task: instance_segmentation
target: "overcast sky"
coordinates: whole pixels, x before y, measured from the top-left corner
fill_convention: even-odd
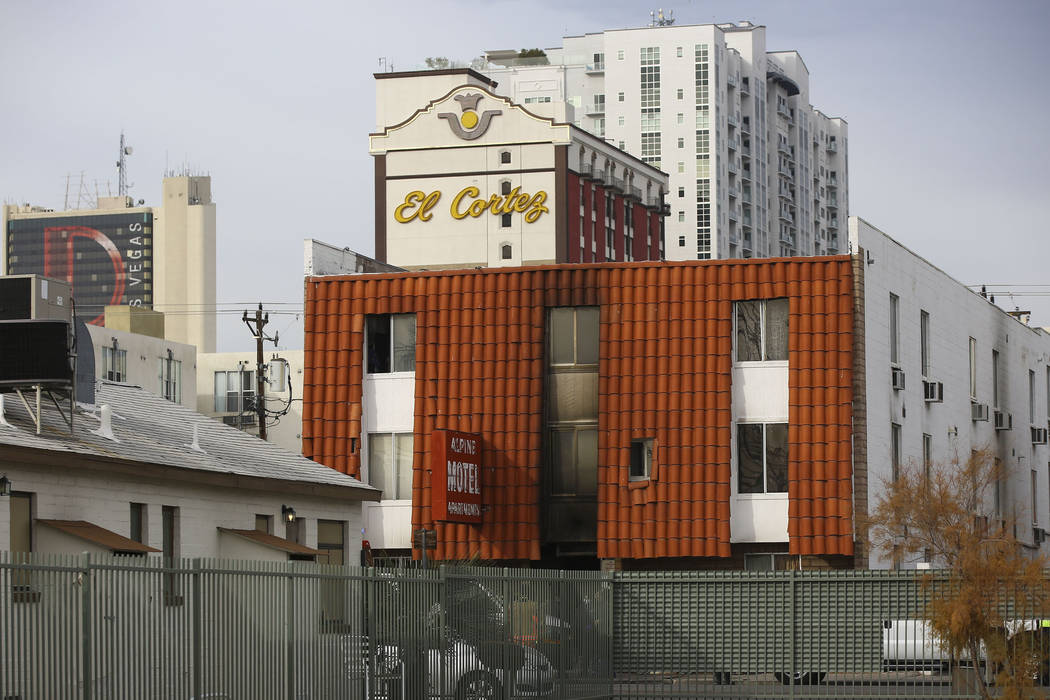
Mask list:
[[[0,200],[61,208],[68,173],[117,188],[116,160],[121,129],[135,150],[128,163],[133,196],[158,205],[164,169],[188,167],[211,174],[218,221],[218,302],[233,314],[219,317],[219,350],[251,349],[255,345],[239,319],[241,308],[261,301],[274,311],[302,308],[302,240],[309,237],[373,253],[373,165],[366,136],[374,129],[374,79],[381,57],[398,70],[415,69],[429,55],[468,60],[488,49],[560,46],[563,35],[647,25],[651,7],[627,0],[500,2],[403,0],[397,3],[317,2],[78,2],[5,0],[1,5],[0,92]],[[702,0],[671,5],[679,24],[748,20],[766,26],[768,50],[799,50],[811,73],[811,99],[817,108],[849,122],[849,213],[864,218],[966,284],[1009,284],[1015,292],[1048,292],[1050,193],[1047,71],[1050,66],[1050,3],[1041,0],[984,2],[842,1],[811,2]],[[997,290],[1000,306],[1033,309],[1033,324],[1050,325],[1050,296],[1010,297]],[[286,348],[302,348],[302,317],[270,314]]]

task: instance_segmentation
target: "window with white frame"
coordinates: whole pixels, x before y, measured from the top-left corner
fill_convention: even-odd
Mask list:
[[[371,433],[368,444],[369,484],[381,491],[383,499],[412,499],[412,489],[413,433]]]
[[[181,361],[173,359],[171,351],[168,351],[168,356],[160,358],[159,363],[159,375],[161,394],[165,399],[176,403],[181,403],[182,380],[181,379]]]
[[[930,346],[929,348],[930,338],[929,334],[930,326],[930,322],[929,313],[924,310],[920,310],[920,335],[921,373],[923,377],[928,377],[930,369]]]
[[[377,374],[397,372],[415,372],[416,319],[414,314],[384,314],[366,316],[366,342],[367,370],[369,374]]]
[[[768,493],[786,493],[788,489],[788,432],[787,423],[737,423],[738,493],[745,494]]]
[[[122,382],[127,381],[127,351],[123,349],[118,349],[115,339],[112,347],[102,347],[103,376],[109,381]]]
[[[641,439],[632,439],[630,447],[630,467],[629,476],[631,480],[645,480],[650,478],[653,458],[654,440],[651,438],[643,438]]]
[[[975,338],[971,337],[969,339],[969,391],[971,400],[976,402],[977,396],[977,343]],[[1048,374],[1048,386],[1050,386],[1050,374]]]
[[[254,371],[238,370],[231,371],[215,371],[214,376],[214,410],[219,413],[234,412],[238,413],[252,409],[255,404],[255,388]]]
[[[734,303],[734,318],[736,343],[735,358],[737,362],[770,361],[784,361],[788,359],[788,341],[789,303],[787,297],[778,299],[739,301]]]
[[[993,407],[997,409],[1000,407],[999,384],[999,352],[996,350],[992,350],[992,369]]]
[[[1028,394],[1029,400],[1029,420],[1030,424],[1035,424],[1035,406],[1036,402],[1035,397],[1035,374],[1034,370],[1029,370]]]

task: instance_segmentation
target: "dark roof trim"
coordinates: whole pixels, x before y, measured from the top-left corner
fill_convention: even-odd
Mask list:
[[[440,76],[451,75],[468,75],[487,84],[494,89],[499,84],[494,80],[470,68],[452,68],[450,69],[424,70],[397,72],[373,73],[375,79],[386,79],[416,77]]]
[[[235,535],[254,542],[257,544],[291,554],[322,555],[322,551],[310,548],[295,542],[256,530],[218,527],[219,532]]]

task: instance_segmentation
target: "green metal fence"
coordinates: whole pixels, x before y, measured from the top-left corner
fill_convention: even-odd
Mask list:
[[[921,619],[929,591],[914,572],[582,572],[466,567],[378,569],[330,567],[300,562],[264,562],[30,555],[0,554],[0,699],[68,698],[338,698],[404,700],[419,698],[585,698],[856,697],[975,697],[972,685],[977,674],[991,675],[980,658],[952,661]],[[1045,629],[1036,610],[1014,612],[1017,636],[1035,640],[1034,683],[1050,682]]]

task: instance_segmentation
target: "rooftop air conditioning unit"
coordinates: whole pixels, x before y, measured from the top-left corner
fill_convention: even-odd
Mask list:
[[[1047,428],[1033,426],[1030,428],[1031,432],[1031,440],[1032,444],[1039,445],[1047,444],[1048,432]]]
[[[989,406],[986,404],[973,402],[971,405],[971,417],[972,421],[987,421],[989,418]]]
[[[904,390],[905,386],[905,377],[903,369],[896,367],[891,367],[891,385],[894,391]]]
[[[1012,415],[1003,411],[996,410],[993,412],[994,426],[994,430],[1012,430]]]
[[[939,402],[943,402],[943,382],[927,381],[923,380],[924,400],[928,403]]]

